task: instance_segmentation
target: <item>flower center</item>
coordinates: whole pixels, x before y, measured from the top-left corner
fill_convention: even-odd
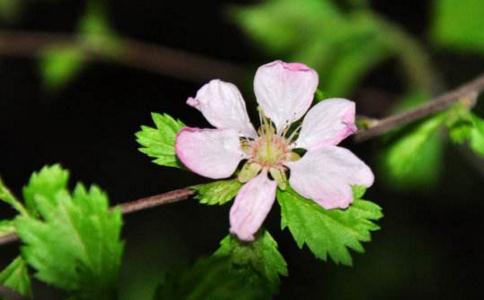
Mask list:
[[[283,137],[270,133],[268,134],[263,134],[254,141],[250,152],[251,160],[259,164],[262,168],[281,167],[282,163],[288,159],[291,152],[289,147],[286,141]]]

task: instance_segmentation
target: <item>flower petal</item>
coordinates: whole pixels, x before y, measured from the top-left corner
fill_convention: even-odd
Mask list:
[[[198,174],[206,177],[215,179],[226,178],[233,174],[241,160],[246,158],[246,154],[242,151],[238,134],[235,130],[229,129],[203,129],[186,127],[178,133],[176,140],[176,153],[181,162],[189,169]]]
[[[277,183],[269,179],[266,171],[265,170],[244,185],[240,190],[236,197],[233,205],[230,211],[230,231],[234,234],[241,240],[246,241],[250,241],[254,240],[254,234],[258,231],[274,203]]]
[[[285,126],[297,120],[302,117],[309,107],[313,99],[318,83],[318,74],[312,69],[303,64],[297,63],[287,63],[280,61],[275,61],[262,66],[257,70],[254,81],[254,88],[257,101],[267,116],[274,122],[279,133],[283,130]]]
[[[368,187],[372,185],[374,180],[374,176],[370,168],[350,151],[347,149],[335,146],[326,146],[314,151],[309,151],[298,161],[286,163],[291,172],[289,182],[293,189],[300,194],[305,197],[313,200],[326,209],[341,208],[347,208],[353,199],[351,185],[361,185]]]
[[[252,137],[256,137],[256,132],[248,116],[245,103],[241,94],[236,86],[230,83],[216,79],[209,82],[199,89],[195,98],[190,97],[187,101],[187,104],[199,110],[211,125],[220,129],[233,129],[243,136]]]
[[[304,148],[308,150],[314,150],[321,147],[331,145],[336,145],[348,136],[354,133],[357,129],[355,125],[355,103],[346,99],[334,98],[322,101],[309,110],[302,123],[302,127],[294,146],[300,148]]]

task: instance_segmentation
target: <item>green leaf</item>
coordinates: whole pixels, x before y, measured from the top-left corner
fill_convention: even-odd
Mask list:
[[[484,54],[484,32],[482,29],[484,26],[484,2],[480,0],[434,0],[434,7],[433,22],[431,32],[434,41],[438,44],[453,50]]]
[[[155,124],[156,128],[146,126],[142,126],[140,131],[136,133],[137,142],[142,146],[139,150],[150,157],[154,158],[153,162],[159,165],[165,166],[182,168],[182,165],[177,158],[175,150],[176,134],[185,126],[181,121],[173,119],[172,117],[167,114],[152,113],[152,118]]]
[[[396,51],[390,43],[385,28],[370,14],[355,12],[344,12],[337,7],[333,1],[325,0],[269,0],[252,6],[239,8],[233,10],[234,19],[247,33],[254,40],[263,47],[273,56],[285,57],[290,60],[303,62],[316,69],[320,76],[321,88],[327,96],[339,96],[350,93],[358,82],[367,71]]]
[[[0,177],[0,201],[2,201],[10,205],[20,213],[23,214],[27,214],[27,212],[22,203],[18,200],[16,198],[5,185],[1,179]]]
[[[247,300],[268,299],[263,290],[255,289],[247,279],[246,274],[239,272],[235,272],[229,258],[225,257],[213,257],[200,259],[189,269],[166,275],[155,296],[155,300],[175,299],[194,300],[224,300],[228,299]]]
[[[87,191],[81,184],[77,185],[72,195],[64,188],[69,173],[55,166],[46,168],[34,176],[28,187],[38,186],[34,193],[35,207],[40,215],[39,219],[27,216],[21,216],[16,219],[17,232],[23,244],[21,251],[24,258],[36,271],[36,277],[45,282],[66,290],[75,292],[79,299],[112,299],[115,295],[115,290],[123,249],[123,244],[120,240],[120,235],[122,224],[121,213],[119,209],[110,210],[107,195],[94,185]],[[41,182],[47,188],[41,189],[37,184]]]
[[[0,220],[0,237],[2,237],[11,234],[15,232],[15,228],[14,224],[12,220]]]
[[[301,248],[306,244],[316,257],[325,261],[327,260],[328,256],[337,264],[352,265],[352,258],[348,248],[358,252],[365,252],[360,242],[367,242],[371,240],[370,232],[380,229],[374,222],[383,216],[379,206],[369,201],[359,199],[355,199],[349,208],[344,210],[339,209],[327,210],[310,200],[306,199],[298,194],[292,188],[285,191],[277,190],[277,199],[281,207],[282,218],[281,223],[282,229],[287,227],[293,236],[298,246]],[[360,195],[363,191],[359,188],[355,191],[355,195]]]
[[[56,46],[47,49],[42,52],[40,60],[40,69],[42,76],[43,83],[45,87],[51,90],[56,90],[64,86],[74,79],[74,78],[82,69],[86,60],[84,52],[80,49],[73,47]]]
[[[267,231],[262,231],[253,243],[242,243],[232,236],[228,236],[221,242],[221,246],[211,257],[198,260],[192,268],[166,277],[158,291],[156,299],[179,299],[202,300],[208,299],[212,300],[239,299],[249,300],[264,299],[270,299],[272,294],[277,292],[280,282],[279,275],[287,276],[287,265],[282,256],[277,249],[277,244]]]
[[[241,242],[234,235],[229,235],[221,241],[221,245],[214,255],[224,257],[230,257],[232,263],[240,269],[245,269],[247,272],[259,274],[262,279],[270,285],[266,287],[274,294],[279,289],[280,283],[280,276],[288,276],[287,265],[283,257],[278,251],[276,242],[267,230],[263,230],[257,237],[255,241],[248,243]]]
[[[45,166],[39,171],[32,174],[27,185],[23,189],[23,196],[29,211],[36,213],[37,211],[37,199],[43,199],[49,201],[51,205],[55,205],[57,200],[57,195],[61,192],[66,192],[69,178],[69,172],[61,167],[58,163],[51,166]]]
[[[233,179],[231,180],[227,180],[217,181],[205,184],[202,184],[191,187],[191,189],[195,190],[197,194],[196,194],[195,198],[199,200],[200,203],[210,205],[221,205],[226,203],[233,199],[236,196],[242,185],[238,180]]]
[[[24,261],[21,257],[18,257],[10,263],[0,274],[0,284],[1,284],[13,290],[26,297],[31,298],[32,295],[30,278],[28,272],[27,267]]]

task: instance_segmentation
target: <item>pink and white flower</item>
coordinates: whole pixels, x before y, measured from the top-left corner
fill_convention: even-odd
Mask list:
[[[201,112],[214,129],[184,128],[178,134],[176,142],[176,155],[187,168],[200,175],[214,179],[228,178],[234,174],[242,160],[245,164],[237,174],[239,180],[245,183],[238,193],[230,212],[230,231],[243,241],[252,241],[274,203],[277,188],[286,189],[288,180],[291,187],[301,195],[314,201],[326,209],[347,208],[353,200],[351,185],[371,186],[375,178],[370,168],[350,151],[335,145],[357,130],[355,124],[355,104],[351,101],[339,98],[328,99],[318,103],[307,113],[299,127],[293,130],[292,124],[302,118],[311,105],[318,83],[318,74],[304,64],[275,61],[262,66],[257,70],[254,81],[254,89],[258,104],[261,118],[261,125],[257,132],[251,123],[241,94],[235,85],[219,80],[213,80],[203,86],[197,93],[196,97],[188,99],[187,103]],[[301,151],[296,149],[304,149],[305,153],[301,157]],[[288,171],[290,175],[287,181]]]

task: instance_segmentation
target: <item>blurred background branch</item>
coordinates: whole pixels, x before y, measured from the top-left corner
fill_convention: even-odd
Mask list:
[[[231,63],[180,50],[147,43],[127,38],[116,38],[115,50],[101,43],[94,43],[89,39],[79,35],[73,35],[53,33],[12,30],[0,30],[0,56],[39,57],[47,51],[61,52],[67,49],[76,49],[86,60],[93,60],[118,63],[124,65],[150,71],[180,79],[198,82],[202,82],[215,78],[220,78],[231,81],[238,81],[244,76],[243,68]]]

